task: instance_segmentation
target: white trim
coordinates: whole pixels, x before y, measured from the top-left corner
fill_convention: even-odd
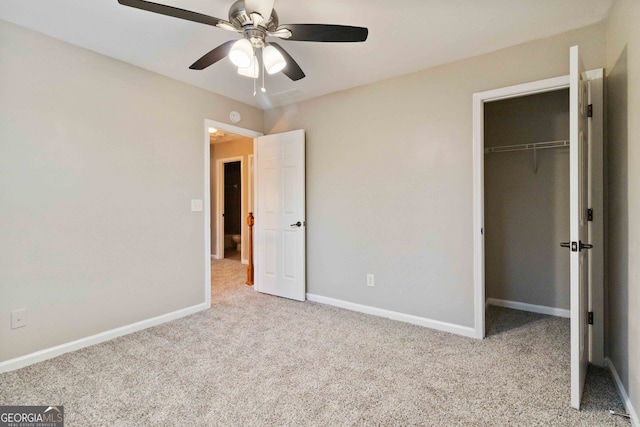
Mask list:
[[[473,101],[473,214],[473,237],[474,255],[473,259],[474,267],[474,318],[475,338],[482,340],[485,336],[485,270],[484,247],[484,153],[484,99],[482,94],[473,94]]]
[[[565,75],[557,77],[536,81],[485,91],[476,93],[473,94],[485,102],[507,99],[548,92],[564,89],[569,87],[569,75]]]
[[[492,298],[487,298],[487,305],[490,305],[531,312],[548,315],[566,318],[570,318],[570,310],[546,306],[525,303],[514,301],[504,300]]]
[[[205,258],[204,267],[204,302],[209,308],[211,305],[211,258],[216,258],[211,252],[211,200],[210,177],[210,139],[208,130],[209,124],[205,119],[204,126],[204,193],[203,197],[204,203],[204,243],[205,247],[204,254]]]
[[[206,310],[210,308],[210,303],[203,303],[148,319],[103,332],[87,337],[46,349],[5,361],[0,363],[0,373],[11,371],[39,362],[47,360],[69,352],[74,351],[129,334],[197,313]]]
[[[603,83],[604,69],[586,71],[586,76],[589,81],[589,103],[594,105],[593,115],[589,120],[589,202],[589,206],[594,212],[593,221],[588,222],[589,232],[589,243],[593,244],[593,249],[589,251],[589,275],[590,279],[589,300],[589,310],[594,313],[593,325],[589,329],[590,336],[589,347],[589,358],[592,363],[598,366],[604,366],[604,316],[604,244],[604,163],[603,130],[604,120]]]
[[[259,249],[255,243],[259,240],[256,231],[260,225],[260,219],[258,215],[254,219],[254,226],[253,231],[254,243],[253,247],[254,253],[253,261],[254,269],[254,283],[253,288],[256,292],[260,291],[260,281],[258,276],[255,272],[259,271],[260,263],[260,257],[255,255]],[[253,199],[253,211],[256,215],[258,207],[258,199],[257,195],[260,190],[258,183],[258,175],[256,167],[259,156],[258,151],[258,137],[255,137],[253,141],[254,168],[253,179],[254,198]]]
[[[254,203],[252,198],[253,184],[254,164],[253,162],[254,158],[254,154],[247,154],[247,189],[246,187],[248,205],[246,209],[247,213],[254,213],[253,210]],[[245,247],[248,246],[243,244],[241,254],[241,263],[247,265],[248,265],[248,253],[245,252]],[[243,182],[243,189],[245,184]],[[246,227],[242,227],[243,230]],[[244,204],[244,197],[243,202]]]
[[[638,416],[638,414],[633,406],[629,397],[620,378],[614,365],[612,361],[609,357],[604,357],[604,363],[606,367],[608,367],[612,375],[620,397],[625,407],[627,412],[630,416],[632,426],[636,427],[640,427],[640,419]]]
[[[254,171],[255,167],[254,158],[254,153],[248,155],[248,184],[247,191],[248,189],[248,199],[249,203],[248,208],[248,212],[254,212],[254,201],[251,196],[253,191],[254,185],[253,180],[254,182]]]
[[[263,133],[246,128],[243,128],[225,123],[215,121],[209,119],[205,119],[205,123],[207,131],[207,137],[208,135],[208,128],[213,127],[218,130],[243,136],[251,138],[255,138],[263,135]]]
[[[244,163],[243,156],[236,156],[216,160],[216,206],[215,210],[216,226],[216,254],[218,259],[224,259],[224,227],[222,215],[224,208],[224,163],[240,162],[241,192],[244,185],[244,180],[243,176],[244,168]],[[241,199],[241,217],[244,210],[244,201],[242,196]],[[241,227],[241,236],[244,237],[244,227]],[[241,248],[241,259],[244,248]]]
[[[471,338],[475,338],[475,330],[472,328],[426,318],[363,305],[318,295],[307,293],[306,297],[308,301],[329,305],[353,311],[377,316],[391,319],[455,334]]]

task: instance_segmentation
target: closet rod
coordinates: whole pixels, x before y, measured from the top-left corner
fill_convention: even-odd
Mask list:
[[[560,140],[558,141],[554,141],[534,143],[523,144],[502,146],[490,147],[485,148],[484,153],[510,152],[515,151],[534,150],[552,148],[562,147],[566,147],[570,146],[570,140]]]

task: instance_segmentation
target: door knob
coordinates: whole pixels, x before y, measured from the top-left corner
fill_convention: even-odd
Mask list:
[[[571,248],[572,252],[577,252],[582,250],[585,249],[592,249],[594,245],[590,244],[582,243],[580,240],[579,245],[575,242],[564,242],[560,243],[560,246],[566,248]]]
[[[561,245],[559,246],[566,248],[570,248],[572,252],[578,252],[578,246],[577,242],[563,242],[559,244]]]
[[[293,224],[291,224],[291,227],[300,227],[302,226],[302,222],[299,221]]]
[[[592,244],[588,244],[582,243],[580,240],[579,248],[580,250],[585,249],[592,249],[593,247],[593,245]]]

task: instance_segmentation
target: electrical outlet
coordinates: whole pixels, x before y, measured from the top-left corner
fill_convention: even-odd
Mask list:
[[[367,286],[372,287],[376,286],[375,285],[374,278],[374,274],[369,273],[366,277],[367,277]]]
[[[16,310],[11,312],[11,329],[15,329],[28,326],[27,325],[27,309],[19,309],[21,310]]]

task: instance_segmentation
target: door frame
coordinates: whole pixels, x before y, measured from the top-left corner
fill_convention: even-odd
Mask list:
[[[587,71],[586,75],[589,82],[589,104],[594,106],[593,115],[589,123],[589,184],[589,206],[594,209],[593,220],[588,223],[589,229],[590,243],[594,245],[589,254],[589,274],[591,278],[589,285],[589,310],[594,313],[594,322],[590,330],[589,359],[592,364],[603,367],[605,366],[604,334],[604,300],[605,277],[604,260],[605,256],[604,223],[605,214],[604,209],[604,68]]]
[[[485,288],[484,213],[484,103],[569,88],[569,75],[557,77],[475,93],[473,95],[473,211],[474,319],[475,338],[482,340],[485,336],[485,316],[486,302]],[[587,71],[587,78],[594,87],[592,100],[594,113],[591,123],[590,156],[596,166],[599,161],[600,167],[590,168],[594,174],[600,174],[599,179],[592,180],[591,187],[593,197],[591,205],[595,212],[600,212],[599,220],[590,223],[591,240],[598,243],[601,249],[590,254],[594,276],[589,289],[595,297],[590,298],[590,310],[594,312],[594,324],[591,330],[591,344],[590,359],[592,363],[602,366],[604,362],[604,258],[602,244],[603,240],[603,203],[602,192],[603,182],[602,167],[603,145],[603,110],[602,87],[603,69]]]
[[[247,208],[250,213],[255,213],[255,207],[254,198],[256,197],[251,197],[254,191],[255,186],[253,182],[254,180],[254,170],[255,166],[254,159],[254,154],[251,154],[247,156],[248,158],[248,163],[247,167],[248,177],[247,189],[248,193],[248,202],[249,204]],[[253,153],[255,153],[255,143],[254,145],[254,149]]]
[[[243,156],[235,156],[216,160],[216,205],[214,214],[216,219],[216,253],[212,258],[219,259],[224,259],[224,220],[223,222],[225,191],[225,180],[224,165],[228,163],[240,162],[240,170],[241,192],[244,191],[245,186],[244,179],[244,163]],[[244,198],[241,193],[241,207],[240,216],[244,211]],[[244,258],[245,245],[241,246],[241,262]],[[241,242],[245,234],[244,227],[241,227]]]
[[[204,229],[205,233],[204,250],[204,261],[205,266],[204,270],[205,276],[204,281],[205,303],[208,307],[211,303],[211,199],[211,155],[209,129],[211,127],[224,131],[252,138],[254,139],[254,149],[255,151],[256,138],[264,134],[257,131],[228,124],[209,119],[204,119],[203,133],[204,167]],[[253,202],[255,207],[255,199]]]

